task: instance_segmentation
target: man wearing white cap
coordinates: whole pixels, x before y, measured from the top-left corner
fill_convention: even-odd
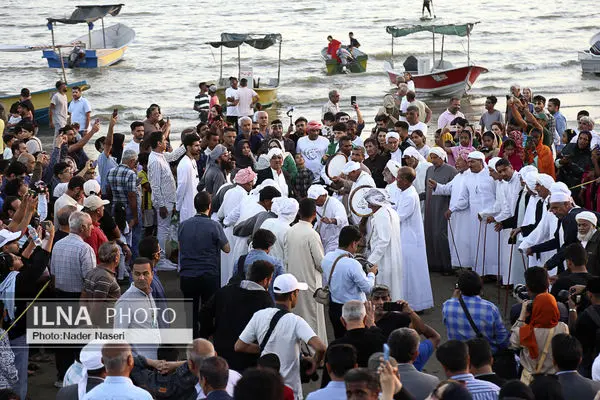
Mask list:
[[[424,227],[427,256],[430,271],[434,271],[449,274],[452,268],[449,243],[448,238],[448,224],[443,214],[449,207],[450,196],[446,195],[442,196],[432,196],[432,188],[429,182],[432,181],[440,185],[444,185],[454,180],[458,170],[446,163],[447,155],[443,148],[435,147],[430,150],[429,155],[431,160],[432,166],[427,169],[424,182],[428,185],[424,195],[425,206],[423,207],[424,215]]]
[[[269,167],[258,171],[257,178],[257,184],[261,183],[266,179],[273,179],[279,188],[283,197],[293,197],[293,186],[291,181],[291,177],[287,172],[283,170],[284,152],[279,148],[275,147],[270,149],[267,154],[267,158],[269,161]]]
[[[477,150],[468,154],[467,162],[471,173],[466,180],[457,203],[449,207],[448,218],[455,212],[469,208],[470,214],[470,226],[468,230],[471,234],[455,244],[459,247],[464,246],[469,248],[469,258],[461,259],[462,267],[474,267],[476,272],[480,275],[492,275],[497,273],[498,262],[497,257],[497,243],[493,225],[487,225],[485,221],[481,221],[479,213],[485,210],[490,204],[494,204],[496,199],[496,185],[485,165],[485,155]],[[473,240],[476,233],[479,240]],[[484,248],[486,255],[484,260]]]
[[[342,228],[348,225],[348,220],[346,211],[341,201],[329,195],[326,189],[320,185],[311,185],[307,193],[308,198],[314,199],[317,207],[317,221],[315,225],[315,229],[320,235],[325,254],[338,249],[338,239]]]
[[[371,250],[367,261],[378,266],[379,273],[376,279],[377,284],[382,284],[389,287],[392,300],[399,300],[404,299],[404,295],[403,268],[405,267],[403,259],[403,252],[401,246],[400,223],[398,215],[392,207],[393,203],[390,201],[389,196],[385,190],[377,189],[373,188],[368,191],[364,199],[373,213],[369,218],[367,230],[367,242]]]
[[[326,347],[306,321],[292,312],[298,301],[299,291],[307,291],[308,283],[300,282],[291,274],[284,274],[277,277],[274,282],[275,299],[276,307],[268,308],[256,312],[251,319],[235,344],[235,351],[261,355],[271,353],[276,354],[280,360],[280,371],[285,383],[293,389],[295,397],[302,399],[302,385],[300,379],[300,346],[302,342],[307,343],[314,351],[314,356],[302,358],[310,362],[311,367],[306,373],[311,376],[323,358]],[[267,338],[268,331],[272,331]],[[270,326],[274,327],[270,330]]]
[[[79,360],[81,365],[81,372],[80,379],[78,383],[65,386],[59,390],[56,396],[56,400],[70,400],[83,399],[84,395],[95,387],[104,382],[106,375],[106,370],[102,361],[102,356],[101,352],[102,344],[99,340],[94,340],[82,348],[79,356]],[[67,372],[71,371],[72,366]]]
[[[350,198],[357,187],[363,186],[367,186],[375,188],[375,183],[372,177],[367,173],[361,170],[360,163],[352,161],[350,161],[343,167],[343,174],[353,183],[348,194],[348,200],[346,201],[348,214],[350,216],[349,220],[351,220],[356,225],[360,223],[362,218],[352,212],[350,206],[349,207]]]
[[[557,273],[564,271],[564,249],[567,245],[577,242],[577,223],[575,219],[576,215],[585,210],[573,204],[570,191],[565,184],[561,182],[554,183],[550,190],[550,206],[549,210],[558,218],[558,224],[552,238],[543,243],[537,244],[528,249],[528,255],[536,252],[552,250],[556,250],[558,252],[544,263],[544,267],[550,271],[558,267]]]
[[[576,215],[576,219],[578,230],[577,238],[585,249],[587,253],[587,261],[586,265],[589,273],[595,276],[600,276],[600,232],[597,227],[598,219],[595,213],[588,211],[583,211]]]
[[[394,131],[386,133],[386,139],[387,149],[391,157],[391,159],[399,163],[403,162],[402,161],[402,152],[399,148],[400,141],[400,137],[398,133]]]
[[[528,204],[527,217],[523,220],[523,225],[516,230],[523,235],[523,240],[519,246],[519,250],[527,254],[528,258],[527,263],[528,267],[541,266],[556,253],[555,249],[539,253],[528,252],[527,249],[537,244],[542,243],[553,238],[554,233],[558,224],[558,220],[554,214],[548,210],[550,197],[550,189],[554,183],[554,178],[546,174],[536,174],[534,183],[527,176],[527,184],[530,190],[533,189],[528,185],[532,185],[540,200],[535,207],[535,212],[529,209],[532,205],[532,201]],[[554,275],[551,271],[549,275]]]
[[[403,247],[403,262],[402,281],[404,295],[402,299],[408,302],[413,310],[419,311],[433,307],[433,299],[428,268],[423,224],[421,214],[419,196],[413,184],[416,173],[411,167],[403,167],[399,170],[397,178],[398,194],[393,200],[396,204],[394,208],[399,218],[400,230],[400,242]]]

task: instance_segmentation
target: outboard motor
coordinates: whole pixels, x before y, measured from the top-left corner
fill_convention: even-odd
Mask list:
[[[590,49],[590,53],[591,53],[595,55],[600,55],[600,40],[596,42],[592,45]]]

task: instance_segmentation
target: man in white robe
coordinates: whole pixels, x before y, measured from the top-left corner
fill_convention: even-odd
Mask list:
[[[405,165],[414,169],[416,176],[412,186],[414,187],[421,200],[421,211],[422,217],[424,212],[424,203],[426,184],[426,177],[427,171],[433,164],[429,162],[421,155],[417,149],[411,146],[405,149],[402,157],[405,163]]]
[[[316,232],[320,235],[325,254],[338,248],[338,243],[339,235],[343,227],[348,226],[348,220],[345,208],[342,203],[337,199],[328,195],[327,190],[321,185],[313,185],[308,188],[307,197],[315,200],[317,208],[317,221],[315,225]]]
[[[344,166],[343,173],[353,183],[348,196],[348,203],[347,209],[349,217],[350,215],[349,221],[356,225],[360,223],[362,217],[352,212],[350,205],[350,201],[353,193],[356,188],[363,186],[367,186],[375,188],[375,183],[371,175],[361,170],[360,163],[354,161],[350,161]]]
[[[248,167],[237,172],[235,176],[235,186],[226,193],[222,203],[216,215],[218,220],[224,227],[224,231],[229,243],[233,243],[233,230],[238,218],[235,218],[234,209],[239,209],[240,204],[244,202],[252,188],[256,175],[252,169]],[[232,252],[229,253],[221,252],[221,286],[226,285],[233,272],[236,260],[234,261]]]
[[[399,171],[397,177],[397,184],[399,191],[396,198],[391,199],[396,204],[394,208],[398,215],[400,226],[400,241],[402,248],[403,261],[402,280],[404,298],[415,312],[433,307],[433,298],[429,274],[423,222],[421,215],[419,196],[413,184],[416,174],[412,167],[402,167]]]
[[[269,255],[281,261],[282,265],[286,265],[287,259],[286,249],[287,241],[287,234],[291,224],[295,219],[298,213],[299,205],[295,199],[286,197],[278,197],[273,200],[271,211],[277,215],[277,218],[270,218],[264,221],[260,228],[271,231],[276,237],[276,241],[269,251]]]
[[[370,249],[370,253],[368,257],[368,261],[373,264],[378,266],[379,273],[376,277],[376,283],[388,286],[390,290],[391,297],[393,301],[404,299],[404,286],[402,281],[403,269],[403,262],[400,231],[400,223],[398,215],[392,207],[393,205],[389,198],[389,196],[385,190],[373,188],[369,190],[364,199],[373,212],[369,218],[367,243],[368,242]]]
[[[396,178],[401,167],[402,167],[401,163],[395,161],[390,159],[387,163],[383,171],[383,178],[387,185],[385,189],[388,193],[391,199],[395,198],[400,190],[397,185]]]
[[[451,257],[451,264],[454,268],[471,266],[475,266],[474,251],[472,233],[463,227],[471,225],[469,207],[459,210],[457,206],[459,202],[461,193],[465,185],[471,174],[467,162],[468,151],[459,152],[459,154],[455,161],[455,167],[459,173],[449,182],[445,185],[430,179],[428,183],[432,189],[432,195],[450,195],[449,209],[445,211],[445,215],[448,220],[448,239]],[[456,210],[451,213],[450,210]]]
[[[322,287],[322,270],[321,266],[324,255],[322,243],[319,236],[313,228],[312,223],[316,217],[316,204],[314,200],[306,198],[299,202],[299,213],[300,221],[288,230],[286,246],[287,260],[286,270],[300,280],[308,284],[308,290],[301,292],[298,296],[298,300],[293,312],[303,318],[325,344],[327,342],[327,337],[324,306],[314,300],[313,296],[316,289]]]
[[[470,236],[469,240],[475,241],[474,245],[471,249],[473,252],[471,256],[474,260],[475,271],[480,275],[488,274],[493,276],[497,271],[497,244],[495,240],[496,235],[493,225],[488,225],[480,219],[479,213],[485,210],[491,204],[495,203],[496,186],[485,164],[485,156],[479,150],[469,153],[467,162],[471,172],[459,196],[458,202],[453,206],[449,208],[449,216],[456,211],[463,210],[469,208],[470,214],[470,226],[462,228],[470,232]],[[468,266],[463,263],[463,267]],[[478,239],[474,238],[476,234]]]
[[[180,223],[197,214],[194,206],[194,199],[197,192],[197,188],[199,181],[199,177],[196,160],[199,159],[201,149],[199,136],[193,134],[189,134],[184,138],[183,143],[187,152],[180,161],[177,167],[176,209],[179,213],[179,219]]]
[[[388,150],[390,154],[391,159],[399,163],[403,162],[402,161],[402,157],[403,153],[399,147],[400,141],[400,137],[398,133],[394,131],[386,133],[386,142]]]
[[[235,227],[242,223],[248,219],[253,217],[261,212],[270,211],[273,199],[281,196],[280,191],[271,185],[262,187],[258,193],[258,202],[255,194],[248,196],[244,200],[239,206],[239,216],[234,226],[235,233]],[[238,261],[240,257],[247,254],[249,250],[249,242],[251,238],[248,236],[236,236],[234,233],[232,251],[233,253],[231,270],[227,270],[227,274],[223,274],[223,265],[222,268],[222,282],[228,282],[233,272],[233,267]],[[237,213],[234,210],[233,214]]]

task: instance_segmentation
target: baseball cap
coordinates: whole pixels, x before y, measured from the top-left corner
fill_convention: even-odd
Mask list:
[[[0,229],[0,247],[1,247],[11,242],[20,238],[21,236],[21,232],[13,232],[6,229],[2,229],[1,231]]]
[[[95,195],[88,196],[90,197],[85,198],[84,203],[83,202],[84,207],[92,211],[96,210],[102,206],[106,205],[110,203],[111,202],[107,200],[103,200],[99,197]]]
[[[291,274],[287,273],[278,276],[275,280],[273,285],[273,289],[274,293],[283,294],[292,292],[296,290],[308,290],[308,284],[304,282],[298,282],[295,276]]]
[[[101,189],[100,184],[94,179],[90,179],[84,183],[83,188],[86,197],[87,196],[93,195],[97,195],[100,193]]]

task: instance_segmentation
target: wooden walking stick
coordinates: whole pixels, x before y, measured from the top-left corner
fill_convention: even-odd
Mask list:
[[[484,234],[483,249],[482,268],[482,272],[481,277],[485,276],[485,267],[486,249],[487,229],[487,224],[484,224]]]
[[[480,224],[479,228],[477,244],[476,254],[475,265],[475,269],[477,268],[479,251],[480,240],[481,234],[481,230],[482,222],[480,219]]]
[[[505,312],[505,318],[507,317],[508,307],[508,301],[509,293],[510,281],[512,264],[513,252],[514,247],[514,243],[511,245],[509,261],[508,276],[508,283],[506,287],[505,300],[504,306]]]
[[[458,250],[456,245],[452,227],[450,220],[448,223],[450,230],[453,246],[454,246],[457,257],[458,262],[460,267],[462,268],[462,265],[460,259]]]

